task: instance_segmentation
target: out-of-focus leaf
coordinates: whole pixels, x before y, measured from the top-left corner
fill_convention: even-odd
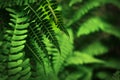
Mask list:
[[[98,41],[96,42],[94,42],[92,43],[82,50],[83,53],[87,53],[87,54],[95,56],[93,55],[100,55],[105,53],[108,52],[108,48],[103,45],[103,44]]]
[[[88,54],[79,52],[75,51],[77,52],[74,52],[73,56],[69,57],[67,61],[68,66],[70,64],[80,65],[78,64],[84,64],[97,63],[104,63],[104,61],[96,58]]]
[[[120,67],[120,62],[118,58],[109,58],[109,60],[106,60],[106,62],[104,66],[105,67],[114,69],[118,69],[119,71]]]
[[[75,3],[82,2],[82,0],[71,0],[69,4],[69,6],[71,6],[75,4]]]

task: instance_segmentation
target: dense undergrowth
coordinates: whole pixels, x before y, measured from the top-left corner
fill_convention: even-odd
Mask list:
[[[119,80],[119,75],[120,65],[119,61],[120,53],[120,10],[119,0],[8,0],[6,1],[0,0],[0,80]]]

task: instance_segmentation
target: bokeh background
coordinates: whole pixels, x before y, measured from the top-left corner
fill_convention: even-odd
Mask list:
[[[73,44],[73,52],[71,57],[70,57],[66,60],[67,64],[61,72],[60,76],[60,80],[119,80],[120,78],[118,79],[120,67],[120,5],[119,0],[57,0],[61,3],[60,7],[62,10],[63,17],[64,19],[64,23],[68,30],[70,34],[70,38]],[[116,71],[117,78],[115,79],[111,78]]]

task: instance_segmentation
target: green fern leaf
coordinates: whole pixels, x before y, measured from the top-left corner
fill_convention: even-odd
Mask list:
[[[69,27],[73,24],[78,21],[83,17],[85,16],[93,10],[101,6],[111,3],[120,8],[120,5],[118,3],[120,2],[118,0],[112,1],[114,0],[92,0],[94,1],[88,0],[87,2],[83,1],[81,1],[86,3],[80,5],[83,6],[77,11],[76,12],[73,16],[71,20],[67,25]]]
[[[41,57],[42,56],[39,56],[42,51],[40,50],[38,45],[35,43],[37,42],[32,39],[30,39],[28,44],[27,42],[26,45],[27,48],[32,54],[40,64],[43,64]]]
[[[29,41],[30,39],[34,39],[38,44],[42,51],[43,50],[44,53],[46,54],[46,56],[48,56],[48,52],[45,45],[45,43],[43,42],[43,33],[40,32],[40,30],[38,30],[39,27],[37,25],[34,25],[34,23],[30,25],[30,27],[29,27],[29,37],[30,39],[28,39],[28,42],[31,42],[31,41]],[[32,26],[34,26],[33,28]],[[32,41],[32,42],[34,42]]]
[[[40,3],[47,3],[42,5],[45,5],[43,6],[45,10],[47,13],[48,11],[48,14],[50,18],[51,19],[55,22],[56,26],[62,31],[68,35],[69,35],[63,24],[63,21],[60,10],[59,11],[57,5],[58,5],[56,1],[54,0],[55,1],[50,0],[52,1],[46,0],[45,0],[42,2]],[[44,7],[44,6],[45,6],[46,7]]]
[[[93,17],[89,19],[87,21],[81,25],[78,31],[77,35],[78,37],[82,35],[87,35],[93,32],[99,31],[101,29],[99,28],[104,28],[104,25],[103,27],[101,23],[101,27],[100,25],[99,18],[95,18]],[[98,24],[99,24],[99,25],[98,26]]]
[[[72,25],[74,23],[79,20],[91,10],[96,8],[102,5],[101,4],[99,1],[88,1],[88,2],[82,5],[81,9],[80,9],[77,11],[76,12],[69,23],[67,25],[68,27]]]
[[[72,65],[72,64],[76,65],[83,64],[87,64],[90,63],[88,64],[93,63],[103,63],[101,64],[106,63],[104,61],[93,57],[94,56],[91,56],[88,54],[83,53],[79,52],[74,52],[73,56],[69,57],[67,61],[67,65]]]
[[[0,55],[0,59],[3,55],[4,57],[2,58],[6,58],[1,60],[0,61],[1,64],[0,65],[1,67],[5,67],[0,71],[0,75],[1,75],[5,76],[3,78],[3,80],[13,79],[14,80],[19,80],[17,79],[26,77],[26,80],[28,80],[31,75],[30,67],[29,64],[29,60],[28,62],[24,64],[24,61],[27,60],[23,57],[25,57],[25,54],[23,50],[24,49],[27,35],[27,31],[26,28],[29,26],[25,26],[26,27],[24,30],[24,26],[23,29],[22,30],[17,27],[21,27],[20,25],[24,23],[24,24],[28,24],[29,23],[25,23],[27,19],[26,18],[28,17],[23,17],[25,14],[20,10],[16,10],[13,8],[14,9],[10,8],[6,8],[6,9],[10,14],[11,19],[10,20],[10,24],[12,24],[12,26],[10,25],[9,27],[11,28],[8,28],[5,32],[4,40],[2,44],[2,53]],[[21,72],[25,70],[26,70],[27,67],[29,67],[29,69],[24,76],[22,74],[18,74]],[[16,45],[15,43],[19,43],[19,44]],[[20,44],[19,41],[23,43]],[[25,64],[24,65],[24,66],[21,65]],[[8,66],[5,66],[6,65]]]
[[[48,19],[49,16],[47,15],[43,8],[43,6],[39,6],[38,4],[37,8],[38,6],[37,10],[33,8],[35,7],[32,5],[28,5],[28,8],[27,6],[25,10],[27,11],[28,15],[32,16],[31,19],[32,23],[33,21],[35,25],[38,24],[38,28],[35,28],[39,30],[39,32],[44,33],[45,36],[46,34],[46,36],[56,47],[56,49],[57,47],[60,52],[60,50],[59,45],[56,36],[55,38],[55,33],[53,29],[52,31],[53,28],[51,26],[51,20]]]
[[[83,35],[87,35],[94,32],[102,30],[102,31],[113,35],[119,38],[120,36],[119,28],[116,28],[108,23],[97,17],[93,17],[89,19],[87,21],[81,25],[78,31],[77,35],[78,37]],[[99,25],[98,26],[98,24],[99,24]]]
[[[104,45],[99,42],[94,42],[88,45],[88,46],[81,50],[82,53],[86,53],[93,56],[95,55],[96,56],[101,55],[107,52],[108,52],[108,48],[104,46]]]
[[[57,54],[59,53],[54,49],[52,47],[51,52],[52,54],[53,52],[52,57],[52,64],[54,69],[57,74],[65,64],[64,62],[66,61],[68,57],[72,54],[73,50],[73,43],[69,38],[69,37],[62,33],[59,33],[58,35],[58,39],[60,44],[61,52],[61,54]],[[70,36],[71,36],[71,35],[70,34]]]

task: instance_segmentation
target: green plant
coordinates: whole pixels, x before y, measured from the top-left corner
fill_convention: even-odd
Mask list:
[[[120,46],[120,34],[119,21],[120,15],[119,17],[120,9],[119,0],[65,0],[17,0],[9,1],[11,0],[6,1],[0,0],[0,80],[58,80],[110,80],[111,76],[116,70],[120,69],[119,58],[119,49],[115,49]],[[67,29],[67,31],[63,25],[63,20]],[[61,1],[61,5],[56,4]],[[62,9],[62,13],[61,14],[61,9]]]
[[[57,34],[61,31],[62,31],[68,35],[68,33],[63,24],[60,11],[57,5],[57,2],[52,0],[15,0],[11,1],[11,0],[6,1],[0,0],[0,47],[0,80],[37,80],[44,79],[42,80],[49,79],[45,77],[45,74],[48,75],[54,70],[54,66],[56,66],[56,64],[53,64],[54,60],[52,62],[51,57],[53,54],[52,52],[50,55],[50,50],[46,48],[53,47],[53,49],[56,49],[57,54],[55,55],[59,55],[58,58],[60,55],[62,50],[60,50],[61,45],[60,47],[56,34]],[[48,39],[49,42],[47,42],[53,46],[46,46],[48,45],[46,41],[45,43],[45,39]]]
[[[70,29],[70,37],[72,37],[72,39],[74,46],[73,52],[71,56],[66,59],[65,68],[64,66],[63,73],[61,70],[60,78],[66,80],[110,80],[111,76],[113,72],[120,69],[119,66],[119,55],[120,33],[119,22],[120,20],[117,18],[120,18],[119,14],[120,12],[119,0],[75,0],[72,0],[68,1],[63,1],[61,5],[62,5],[63,9],[64,19],[65,23],[67,23],[66,25],[68,28],[68,32]],[[117,48],[118,46],[118,52],[116,52]]]

